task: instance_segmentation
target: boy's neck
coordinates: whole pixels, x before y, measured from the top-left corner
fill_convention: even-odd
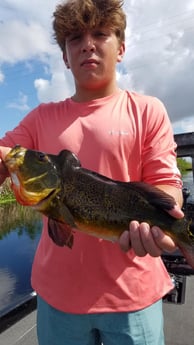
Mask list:
[[[103,88],[97,89],[89,89],[77,88],[75,93],[72,97],[72,100],[76,102],[86,102],[94,100],[100,98],[106,97],[111,95],[115,93],[119,90],[119,88],[116,84],[114,87]]]

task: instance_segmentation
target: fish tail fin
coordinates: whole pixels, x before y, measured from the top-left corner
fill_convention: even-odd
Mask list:
[[[194,222],[190,221],[190,222],[185,219],[185,223],[183,225],[182,231],[182,235],[184,235],[184,238],[180,239],[178,242],[178,246],[181,251],[183,255],[186,259],[188,264],[193,268],[194,268]]]
[[[186,259],[187,263],[194,269],[194,244],[192,245],[180,245],[179,247],[183,255]]]

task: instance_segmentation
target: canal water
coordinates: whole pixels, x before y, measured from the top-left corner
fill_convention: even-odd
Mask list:
[[[33,293],[30,282],[31,268],[36,248],[40,237],[41,229],[41,219],[39,214],[31,209],[23,207],[14,202],[4,205],[0,205],[0,317],[1,317],[30,299]]]
[[[194,190],[194,182],[193,173],[194,172],[190,171],[189,172],[184,175],[183,174],[182,180],[183,178],[183,184],[191,188],[191,191],[193,194]]]
[[[5,204],[7,205],[0,205],[0,318],[10,311],[14,309],[19,305],[30,299],[33,293],[30,282],[31,269],[34,256],[39,240],[42,226],[41,217],[38,212],[33,211],[31,208],[23,207],[15,203]],[[184,176],[183,175],[184,186],[190,189],[191,193],[190,197],[194,198],[194,193],[192,172],[190,172]]]

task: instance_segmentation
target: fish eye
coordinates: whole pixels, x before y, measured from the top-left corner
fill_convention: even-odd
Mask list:
[[[47,158],[46,154],[45,154],[41,152],[38,153],[38,158],[40,162],[44,162],[47,161],[46,156]]]

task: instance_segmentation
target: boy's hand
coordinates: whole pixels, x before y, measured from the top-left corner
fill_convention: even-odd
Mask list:
[[[147,253],[154,257],[160,256],[163,251],[173,252],[172,251],[176,250],[176,245],[172,239],[167,235],[159,228],[154,225],[151,229],[148,223],[139,223],[134,220],[129,225],[129,231],[127,230],[123,232],[119,239],[120,248],[124,251],[128,251],[131,247],[138,256],[144,257]],[[176,218],[183,218],[184,214],[177,204],[169,213]]]
[[[10,150],[12,148],[0,146],[0,186],[3,183],[6,178],[7,176],[8,178],[8,172],[3,161],[6,155]]]

